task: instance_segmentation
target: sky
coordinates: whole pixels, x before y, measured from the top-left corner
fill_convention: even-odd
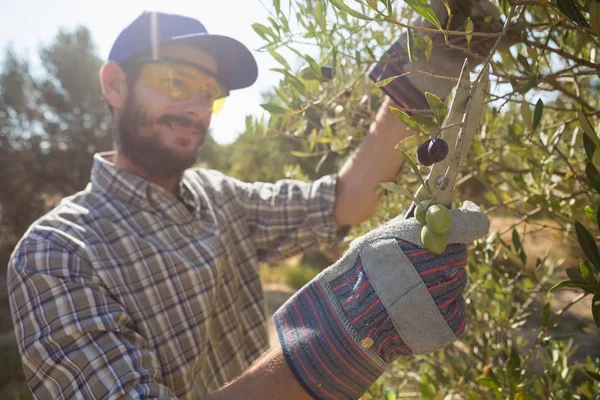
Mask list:
[[[255,51],[265,43],[254,31],[250,25],[257,22],[267,24],[268,12],[258,0],[169,0],[165,1],[147,0],[105,0],[96,2],[69,0],[39,1],[31,0],[0,0],[0,49],[3,54],[7,44],[12,43],[19,54],[35,59],[40,45],[50,43],[61,28],[72,29],[80,25],[86,26],[91,32],[93,39],[97,46],[97,52],[103,61],[107,58],[112,44],[122,29],[146,10],[183,14],[199,19],[206,27],[209,33],[228,35],[240,41],[250,48],[257,60],[259,71],[258,81],[249,88],[233,91],[222,110],[214,116],[211,125],[212,134],[217,143],[226,144],[233,142],[244,129],[246,116],[251,114],[257,116],[263,115],[264,111],[260,106],[262,93],[278,83],[281,75],[268,69],[280,66],[269,54]],[[272,0],[262,0],[266,7],[272,7]],[[288,59],[293,66],[292,59]]]

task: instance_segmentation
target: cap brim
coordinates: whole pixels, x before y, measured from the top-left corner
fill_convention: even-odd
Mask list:
[[[247,47],[235,39],[226,36],[203,33],[199,34],[180,36],[172,38],[170,42],[184,42],[202,49],[214,57],[218,64],[218,77],[222,84],[226,86],[229,90],[235,90],[251,86],[257,80],[258,74],[258,68],[255,58]]]

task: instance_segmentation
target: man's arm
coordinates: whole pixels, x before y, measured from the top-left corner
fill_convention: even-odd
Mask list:
[[[151,351],[146,339],[136,332],[133,321],[123,306],[105,292],[90,266],[83,258],[62,246],[40,239],[35,241],[26,239],[17,248],[11,259],[8,270],[10,302],[17,340],[25,374],[30,388],[36,398],[51,399],[83,398],[87,399],[110,398],[116,399],[143,398],[177,399],[176,395],[162,381],[161,365],[156,354]]]
[[[379,200],[376,194],[379,183],[387,181],[393,181],[404,163],[404,156],[394,147],[403,139],[411,135],[408,129],[394,114],[388,107],[392,106],[398,108],[387,96],[377,114],[375,121],[371,124],[369,133],[365,138],[357,151],[349,158],[340,171],[336,191],[335,219],[339,226],[353,225],[360,223],[368,219],[374,211]]]
[[[311,398],[304,390],[298,382],[291,371],[285,359],[280,345],[279,344],[266,352],[258,359],[253,364],[242,376],[215,392],[209,395],[205,400],[256,399],[274,399],[307,400]]]

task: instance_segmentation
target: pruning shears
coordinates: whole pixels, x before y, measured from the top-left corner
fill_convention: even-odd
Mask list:
[[[465,59],[453,99],[450,106],[450,110],[442,125],[441,138],[447,142],[449,149],[449,153],[444,160],[433,165],[427,177],[417,191],[415,197],[419,201],[435,198],[435,203],[451,208],[453,192],[460,166],[469,150],[476,132],[479,128],[479,124],[485,102],[485,92],[489,82],[489,70],[487,64],[472,83],[470,79],[468,61]],[[414,216],[415,203],[413,203],[407,212],[405,218]]]

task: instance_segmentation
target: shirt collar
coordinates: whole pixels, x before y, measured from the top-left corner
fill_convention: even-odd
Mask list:
[[[128,171],[117,167],[113,162],[115,151],[95,153],[91,174],[91,182],[94,189],[108,194],[127,204],[133,205],[146,210],[158,211],[164,213],[170,218],[180,222],[185,222],[195,214],[199,212],[200,202],[197,195],[190,190],[189,174],[184,174],[179,186],[179,197],[174,195],[162,187]]]

